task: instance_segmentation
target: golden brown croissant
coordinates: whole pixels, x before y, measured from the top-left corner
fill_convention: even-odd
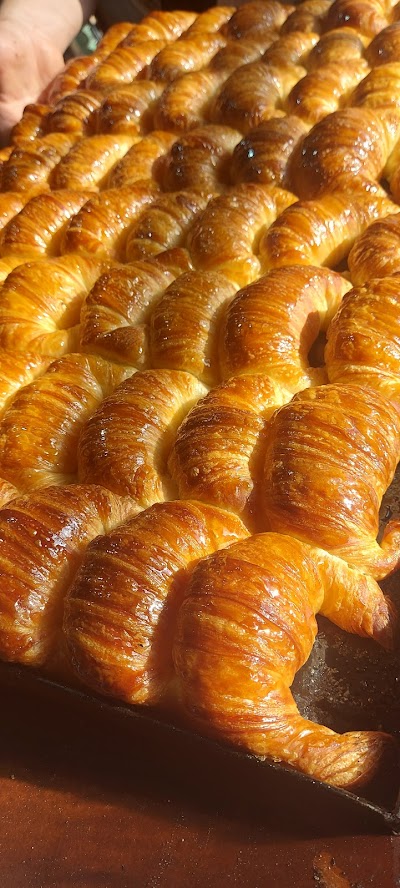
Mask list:
[[[87,201],[87,195],[74,191],[61,190],[40,194],[29,199],[25,206],[6,225],[0,235],[0,254],[2,258],[7,258],[11,255],[20,256],[24,259],[28,257],[33,258],[58,256],[62,250],[62,241],[65,230],[70,220],[75,218],[81,208]]]
[[[377,542],[380,503],[393,478],[400,455],[400,415],[392,404],[374,389],[352,384],[331,384],[306,390],[296,395],[291,402],[280,409],[268,423],[262,496],[262,510],[266,529],[290,534],[339,556],[362,571],[380,579],[400,565],[400,526],[395,519],[387,525],[381,543]]]
[[[240,41],[244,39],[258,39],[258,37],[263,31],[276,32],[281,28],[287,18],[293,10],[293,6],[280,3],[275,0],[271,0],[267,3],[257,0],[252,0],[252,2],[245,3],[236,10],[225,27],[224,31],[229,38]]]
[[[194,406],[178,429],[168,462],[169,470],[178,490],[180,499],[190,498],[213,504],[230,510],[239,515],[248,527],[254,531],[260,528],[260,479],[262,475],[265,445],[266,422],[275,410],[290,399],[290,393],[266,375],[255,373],[251,375],[232,377],[226,382],[215,387]]]
[[[7,223],[19,213],[29,198],[29,196],[15,192],[4,192],[0,194],[0,230],[2,230]]]
[[[121,360],[140,369],[149,365],[148,342],[148,329],[151,308],[175,277],[170,271],[150,260],[113,268],[99,277],[85,299],[81,312],[80,346],[87,351],[93,351],[115,361]]]
[[[196,220],[187,238],[187,246],[195,267],[207,271],[219,271],[239,287],[247,284],[259,276],[261,271],[260,261],[256,253],[261,232],[270,226],[283,209],[296,201],[295,196],[289,192],[275,187],[245,183],[210,201],[205,209]]]
[[[242,66],[234,71],[228,78],[217,95],[210,110],[211,119],[217,123],[225,123],[244,134],[264,120],[278,115],[279,111],[283,111],[286,99],[292,88],[306,72],[300,65],[292,65],[288,64],[278,67],[271,66],[261,61],[256,61]]]
[[[11,135],[11,145],[9,146],[11,150],[17,145],[22,145],[27,141],[33,140],[37,137],[41,138],[44,134],[44,128],[47,117],[52,109],[51,105],[40,103],[30,103],[25,107],[23,115],[20,121],[13,127]]]
[[[176,430],[191,407],[207,390],[194,376],[186,372],[171,370],[146,370],[137,373],[119,386],[102,404],[82,429],[78,446],[78,475],[80,480],[87,483],[104,485],[120,496],[129,497],[140,506],[144,508],[156,502],[175,498],[175,487],[167,471],[167,461]]]
[[[385,277],[400,271],[400,213],[394,213],[372,222],[356,240],[351,248],[348,258],[348,265],[353,285],[358,286],[364,284],[371,279]]]
[[[342,26],[355,28],[361,34],[371,38],[385,28],[391,23],[393,16],[392,10],[394,5],[390,0],[334,0],[326,16],[324,26],[326,30]]]
[[[143,181],[154,179],[154,183],[158,183],[162,176],[162,171],[158,172],[161,162],[161,158],[165,157],[175,140],[175,136],[171,133],[155,130],[136,142],[112,168],[107,181],[107,188],[119,188]]]
[[[113,168],[118,162],[128,152],[134,141],[132,136],[125,134],[111,135],[95,135],[80,139],[53,169],[49,178],[49,184],[52,189],[61,189],[93,192],[107,186],[108,178]]]
[[[191,271],[180,276],[170,284],[161,297],[153,304],[149,321],[149,361],[152,367],[185,370],[192,373],[207,386],[214,385],[220,380],[219,353],[219,336],[224,309],[236,292],[235,286],[221,275],[213,272],[203,272]]]
[[[392,62],[396,62],[399,60],[400,42],[400,22],[395,21],[377,34],[366,49],[365,56],[369,64],[374,67]]]
[[[107,536],[100,538],[88,549],[83,565],[69,591],[65,607],[64,632],[74,665],[85,682],[103,692],[115,695],[130,702],[154,703],[168,693],[168,686],[173,684],[172,642],[177,611],[185,588],[183,578],[198,559],[247,535],[246,529],[237,517],[214,507],[197,503],[177,501],[153,506]],[[118,558],[118,579],[113,566]]]
[[[335,269],[345,259],[354,242],[374,219],[392,213],[396,206],[388,199],[366,193],[354,194],[334,193],[333,195],[327,194],[316,200],[298,201],[284,210],[262,237],[259,244],[260,266],[263,271],[292,264],[302,264],[325,265]]]
[[[171,82],[183,74],[192,71],[196,71],[205,67],[220,48],[227,42],[221,34],[202,34],[191,39],[189,36],[169,44],[158,52],[149,67],[148,77],[156,81]]]
[[[86,201],[79,212],[75,212],[64,232],[61,243],[61,249],[63,253],[77,252],[81,254],[94,254],[101,258],[120,260],[125,259],[125,245],[129,227],[145,206],[152,202],[157,192],[156,185],[148,183],[144,186],[139,184],[118,189],[109,189],[93,197]],[[54,192],[55,197],[59,192]]]
[[[330,382],[359,383],[377,390],[398,404],[400,391],[400,277],[395,276],[369,281],[367,285],[350,291],[329,327],[325,352],[326,367]]]
[[[56,76],[42,96],[42,101],[52,106],[65,96],[75,91],[85,80],[88,74],[96,67],[97,61],[96,57],[93,53],[92,55],[75,57],[67,61],[65,68]]]
[[[306,67],[310,71],[319,69],[322,65],[334,63],[342,63],[348,60],[362,59],[365,56],[370,65],[368,57],[368,53],[365,49],[368,40],[356,30],[348,26],[331,30],[322,35],[318,41],[313,46],[307,57]]]
[[[154,124],[157,128],[175,132],[187,131],[206,122],[210,115],[210,110],[216,91],[225,80],[224,72],[213,71],[208,67],[203,70],[185,74],[168,84],[162,93],[154,110]]]
[[[14,351],[9,351],[2,349],[0,353],[0,413],[2,414],[17,391],[22,388],[44,372],[50,362],[50,360],[37,353],[30,353],[25,350],[20,353]]]
[[[312,48],[319,45],[318,35],[312,32],[294,31],[280,36],[267,48],[263,55],[263,62],[274,67],[283,67],[287,65],[298,65],[308,69],[310,56]]]
[[[343,296],[350,286],[346,280],[339,275],[326,269],[312,266],[285,266],[273,270],[239,291],[227,307],[221,328],[220,362],[223,379],[241,373],[264,373],[289,392],[293,393],[325,381],[322,368],[309,366],[309,352],[321,330],[325,330],[340,305]]]
[[[301,118],[294,115],[289,115],[264,121],[255,128],[249,131],[245,137],[238,143],[234,149],[230,166],[231,183],[251,182],[274,185],[284,188],[288,188],[288,163],[295,146],[305,135],[308,131],[308,126]]]
[[[340,625],[359,634],[369,634],[383,643],[390,643],[394,626],[393,611],[375,582],[321,551],[289,537],[276,534],[261,534],[241,541],[200,561],[192,573],[186,594],[178,614],[177,629],[173,644],[173,657],[178,680],[178,693],[195,726],[204,732],[223,739],[259,756],[286,762],[319,779],[341,786],[353,786],[368,779],[375,770],[390,741],[387,735],[377,732],[351,732],[341,735],[301,717],[289,688],[296,672],[308,658],[317,630],[315,614],[319,609]]]
[[[35,139],[14,148],[9,158],[2,168],[2,191],[15,191],[32,195],[48,188],[48,181],[50,173],[64,155],[68,153],[76,140],[76,135],[64,133],[52,133],[39,139]]]
[[[325,19],[331,5],[331,0],[306,0],[293,10],[282,27],[280,33],[285,35],[294,32],[300,32],[320,34],[325,27]]]
[[[107,266],[105,263],[89,257],[72,255],[54,259],[44,259],[23,264],[10,273],[1,290],[0,307],[0,347],[19,353],[26,354],[27,349],[43,356],[56,357],[74,349],[78,345],[80,308],[84,297]]]
[[[400,63],[392,63],[383,65],[373,69],[357,86],[350,98],[350,104],[354,106],[367,107],[377,109],[381,107],[393,106],[397,106],[396,98],[400,83]]]
[[[200,193],[187,191],[178,191],[164,194],[154,200],[147,210],[143,211],[136,222],[132,224],[127,235],[125,251],[125,259],[130,262],[152,257],[159,254],[162,260],[165,251],[184,246],[197,218],[201,215],[206,206],[206,197]]]
[[[128,46],[152,40],[159,40],[172,41],[176,39],[194,23],[197,17],[196,13],[188,10],[170,11],[161,11],[155,10],[150,13],[140,22],[130,26],[129,32],[119,41],[123,46]]]
[[[233,150],[239,141],[241,136],[239,132],[229,127],[214,125],[193,128],[188,134],[176,139],[164,161],[161,176],[161,185],[166,191],[191,190],[199,191],[205,196],[213,196],[219,191],[225,190],[229,183],[229,168]]]
[[[99,93],[87,89],[79,89],[61,98],[44,118],[41,125],[46,132],[60,132],[77,134],[81,136],[89,136],[95,133],[98,118],[97,113],[103,100]]]
[[[106,533],[136,511],[130,501],[123,502],[108,491],[95,486],[70,485],[66,487],[50,487],[16,499],[0,512],[0,650],[2,659],[35,665],[44,664],[52,655],[56,660],[60,657],[63,599],[80,563],[87,544],[98,535]]]
[[[73,354],[64,357],[50,365],[44,375],[25,386],[17,393],[2,419],[0,434],[0,476],[12,483],[22,492],[52,484],[67,484],[76,480],[77,462],[77,444],[80,431],[86,421],[95,411],[102,399],[111,393],[118,384],[134,372],[132,367],[112,363],[100,357]]]
[[[305,199],[319,196],[325,192],[341,190],[348,193],[349,189],[356,189],[367,186],[370,191],[383,173],[387,161],[400,136],[400,116],[397,108],[381,108],[374,110],[367,107],[355,107],[340,110],[331,114],[315,125],[293,153],[291,159],[290,183],[293,190]]]
[[[99,97],[100,106],[96,112],[95,118],[96,130],[101,133],[127,133],[133,135],[151,130],[156,102],[163,91],[165,85],[149,80],[144,81],[136,81],[128,86],[113,90],[105,99],[99,93],[92,93]]]
[[[297,115],[312,125],[322,120],[329,114],[334,112],[340,107],[347,102],[357,84],[365,78],[369,71],[369,67],[364,59],[349,59],[341,63],[333,62],[309,73],[295,84],[285,101],[285,110],[290,114]]]
[[[130,46],[121,45],[117,48],[102,62],[91,71],[86,78],[85,83],[88,88],[106,93],[116,88],[133,82],[139,74],[146,70],[153,60],[166,44],[166,40],[150,40],[146,42],[134,43]]]

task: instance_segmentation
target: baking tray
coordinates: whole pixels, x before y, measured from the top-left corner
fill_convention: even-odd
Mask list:
[[[380,833],[400,834],[400,774],[397,754],[387,761],[377,777],[361,794],[329,787],[286,766],[256,758],[197,735],[181,724],[173,723],[160,712],[122,705],[78,688],[70,688],[29,668],[1,663],[0,670],[4,717],[7,698],[26,710],[26,727],[50,718],[55,743],[65,744],[66,738],[78,735],[87,747],[96,748],[107,738],[109,760],[130,758],[133,747],[140,760],[141,774],[148,773],[149,784],[168,785],[167,794],[188,786],[194,803],[217,810],[239,810],[243,820],[258,820],[268,826],[272,819],[274,826],[310,835]],[[293,689],[299,708],[304,714],[337,730],[381,728],[400,737],[400,710],[398,697],[399,653],[387,654],[373,643],[347,635],[321,618],[318,637],[310,659],[298,674]],[[399,586],[400,574],[391,577],[391,585]]]
[[[149,784],[153,785],[155,772],[159,786],[166,782],[173,793],[180,786],[190,787],[191,798],[218,810],[222,804],[228,810],[238,809],[244,819],[259,817],[266,826],[273,821],[274,828],[304,830],[307,835],[379,833],[400,834],[400,619],[394,652],[386,652],[373,641],[348,634],[322,617],[318,617],[318,634],[308,661],[296,675],[292,690],[301,714],[338,732],[353,730],[382,730],[394,735],[397,743],[373,780],[359,791],[352,792],[331,787],[300,773],[288,766],[252,756],[197,735],[183,723],[172,721],[170,714],[144,707],[128,706],[97,695],[79,686],[70,687],[52,676],[26,667],[0,663],[0,685],[4,701],[18,698],[27,715],[27,725],[40,718],[44,722],[50,717],[56,728],[55,742],[65,742],[65,736],[79,724],[79,735],[96,748],[103,736],[112,737],[109,758],[130,756],[133,743],[140,760],[141,774],[148,772]],[[395,477],[383,500],[380,512],[380,536],[389,519],[400,517],[400,463]],[[396,604],[400,615],[400,570],[381,582],[381,586]]]

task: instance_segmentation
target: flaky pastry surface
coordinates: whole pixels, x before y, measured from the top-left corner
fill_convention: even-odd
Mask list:
[[[38,104],[27,107],[0,159],[0,659],[37,667],[130,704],[159,706],[206,734],[259,756],[284,762],[316,778],[347,788],[364,783],[377,771],[393,741],[381,731],[336,732],[302,717],[290,689],[296,672],[308,659],[317,633],[316,615],[321,612],[339,627],[392,649],[396,642],[397,611],[377,582],[400,566],[400,521],[393,518],[379,538],[379,510],[400,459],[400,10],[389,0],[307,0],[295,6],[275,0],[253,0],[239,7],[221,6],[202,12],[152,12],[139,24],[122,23],[109,30],[91,57],[71,60]]]

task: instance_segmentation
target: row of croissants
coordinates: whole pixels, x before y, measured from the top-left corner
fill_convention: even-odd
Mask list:
[[[327,783],[350,788],[369,781],[391,749],[394,739],[379,730],[339,733],[302,717],[289,688],[313,649],[319,612],[341,628],[392,649],[398,639],[396,609],[378,583],[400,566],[400,518],[392,518],[380,533],[380,507],[400,459],[400,9],[389,0],[307,0],[295,6],[273,0],[254,0],[239,7],[218,6],[202,13],[155,11],[139,23],[111,27],[92,56],[71,61],[41,103],[27,107],[0,161],[0,659],[30,666],[130,704],[148,705],[185,721],[195,730],[260,757],[283,762]]]

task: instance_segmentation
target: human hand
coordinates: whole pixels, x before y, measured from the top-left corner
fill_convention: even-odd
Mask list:
[[[29,103],[38,101],[42,93],[49,83],[64,66],[63,53],[45,35],[33,28],[25,29],[13,21],[0,19],[0,145],[7,145],[12,127],[20,120],[24,107]]]

